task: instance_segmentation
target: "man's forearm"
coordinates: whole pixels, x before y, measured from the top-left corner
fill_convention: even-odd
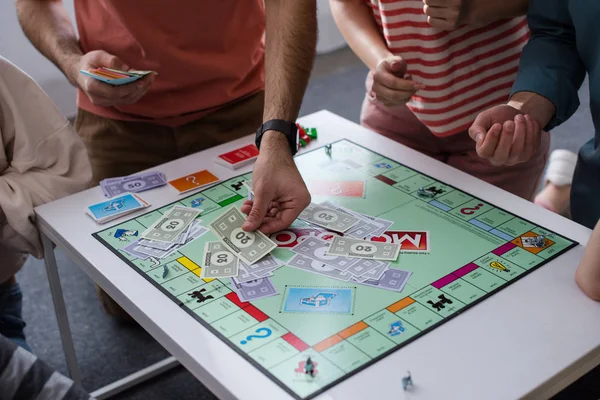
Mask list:
[[[315,54],[317,33],[316,10],[316,0],[291,1],[287,0],[266,0],[266,43],[265,66],[265,93],[264,120],[279,119],[290,121],[295,121],[297,117],[310,74]]]
[[[16,4],[19,21],[25,34],[35,47],[64,73],[71,83],[75,84],[77,71],[72,70],[77,58],[83,55],[69,15],[61,0],[16,0]]]
[[[553,118],[556,109],[553,103],[546,98],[536,93],[523,91],[515,93],[509,100],[508,104],[524,114],[527,114],[536,119],[542,128],[547,126]]]
[[[527,11],[529,0],[467,0],[467,4],[465,19],[466,24],[481,24],[488,23],[503,19],[516,17],[525,15]]]

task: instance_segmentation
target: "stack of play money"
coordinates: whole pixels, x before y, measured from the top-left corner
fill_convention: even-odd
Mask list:
[[[295,246],[292,250],[296,255],[287,263],[290,267],[325,276],[347,282],[351,281],[360,284],[398,292],[402,291],[410,277],[411,272],[390,268],[390,263],[373,258],[354,258],[343,255],[333,255],[331,249],[339,239],[355,242],[363,242],[357,239],[334,236],[331,242],[326,241],[316,237],[309,237]],[[378,256],[384,252],[379,249],[374,253]],[[364,242],[373,245],[374,242]]]
[[[162,172],[156,171],[149,171],[144,173],[129,175],[131,176],[110,178],[100,181],[100,186],[105,196],[110,198],[125,193],[136,193],[166,185],[167,181],[166,177]]]
[[[388,220],[359,213],[349,209],[332,203],[326,200],[319,205],[357,218],[358,220],[349,230],[344,233],[345,236],[349,236],[360,239],[380,236],[392,226],[393,222]]]
[[[325,228],[331,231],[342,233],[346,236],[349,236],[361,239],[382,235],[394,222],[383,219],[358,213],[327,201],[320,204],[311,204],[300,214],[299,218],[307,223]]]
[[[269,253],[278,246],[266,236],[259,231],[247,232],[241,228],[245,220],[244,216],[237,208],[232,207],[211,222],[210,227],[220,241],[216,242],[209,242],[205,244],[204,259],[204,264],[201,274],[201,278],[223,278],[228,277],[232,278],[232,287],[242,301],[248,301],[279,294],[269,279],[273,271],[282,265]]]
[[[202,212],[202,210],[180,206],[174,206],[161,217],[145,231],[141,234],[139,239],[131,243],[122,249],[125,252],[136,258],[145,259],[152,257],[159,259],[164,259],[192,241],[200,237],[209,231],[207,228],[201,225],[201,220],[196,219]]]

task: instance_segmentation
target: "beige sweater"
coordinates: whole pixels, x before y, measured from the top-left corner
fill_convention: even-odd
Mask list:
[[[35,218],[34,207],[73,193],[85,189],[91,179],[91,170],[85,147],[68,122],[44,92],[30,77],[4,58],[0,57],[0,282],[4,281],[14,274],[20,267],[16,253],[28,253],[38,258],[42,257],[43,253]]]

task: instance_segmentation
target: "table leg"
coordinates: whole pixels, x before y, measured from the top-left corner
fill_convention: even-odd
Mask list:
[[[82,385],[81,373],[77,361],[72,337],[68,320],[67,312],[64,300],[52,241],[47,236],[42,233],[41,237],[44,250],[44,256],[46,268],[60,334],[68,370],[71,378],[75,382]]]
[[[173,356],[171,356],[152,365],[134,373],[124,378],[118,380],[91,393],[91,396],[99,400],[103,400],[113,397],[130,388],[140,384],[154,377],[162,374],[172,369],[181,365]]]

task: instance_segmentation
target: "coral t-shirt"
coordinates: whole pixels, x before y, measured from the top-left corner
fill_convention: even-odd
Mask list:
[[[428,23],[421,0],[364,0],[371,8],[375,19],[390,51],[407,61],[407,71],[417,81],[427,86],[412,97],[407,106],[423,124],[427,126],[433,134],[439,137],[447,136],[466,131],[481,111],[506,102],[518,71],[520,55],[530,35],[525,16],[478,26],[462,26],[452,31],[446,31],[431,27]]]
[[[95,107],[83,92],[79,91],[78,106],[97,115],[115,119],[145,121],[170,126],[176,126],[192,121],[211,111],[264,89],[264,35],[265,21],[264,0],[173,1],[167,2],[160,0],[75,0],[75,11],[81,46],[84,52],[103,50],[118,57],[131,68],[139,70],[152,70],[159,72],[149,91],[136,104],[113,107]]]

